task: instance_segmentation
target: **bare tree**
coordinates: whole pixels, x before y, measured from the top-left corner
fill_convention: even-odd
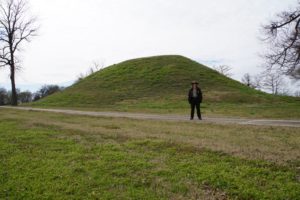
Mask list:
[[[39,93],[41,98],[44,98],[57,92],[59,92],[63,90],[62,88],[57,85],[46,85],[42,86],[40,90],[37,92]]]
[[[97,61],[93,61],[92,64],[92,66],[91,66],[88,74],[86,75],[90,75],[94,73],[103,69],[104,67],[104,62],[101,62],[101,64]]]
[[[251,87],[252,85],[252,79],[249,73],[248,73],[244,74],[244,76],[242,78],[242,83],[243,83],[248,86]]]
[[[12,99],[11,104],[15,106],[18,104],[16,87],[15,80],[15,72],[19,69],[17,52],[21,50],[21,45],[24,41],[29,42],[32,37],[36,35],[37,29],[35,23],[36,19],[32,17],[27,16],[27,4],[26,0],[0,0],[0,66],[9,66],[10,70],[10,76],[12,91]]]
[[[81,73],[77,76],[77,80],[74,82],[77,83],[79,82],[88,76],[93,74],[103,69],[104,67],[104,62],[101,62],[101,64],[97,61],[93,61],[92,64],[92,66],[91,66],[86,74],[82,73]]]
[[[31,92],[29,91],[22,91],[24,92],[20,92],[18,95],[18,101],[21,103],[27,103],[32,101],[32,96],[33,96]]]
[[[254,89],[259,89],[257,90],[261,89],[262,85],[262,76],[260,75],[251,76],[249,73],[246,73],[242,78],[242,83],[243,83],[249,87],[253,88]]]
[[[82,73],[80,73],[77,77],[76,81],[74,82],[76,83],[80,82],[82,80],[86,77],[86,75]]]
[[[263,26],[264,35],[267,37],[263,39],[270,45],[268,52],[264,55],[266,59],[267,63],[267,70],[276,70],[283,74],[290,76],[298,80],[300,79],[300,0],[298,3],[299,5],[292,10],[279,13],[274,21],[272,21],[267,25]]]
[[[290,89],[286,88],[287,87],[282,87],[279,92],[278,94],[281,96],[292,96],[293,95]]]
[[[263,79],[261,75],[258,75],[254,76],[254,79],[252,84],[254,89],[260,90],[262,87],[262,85]]]
[[[4,88],[0,88],[0,105],[6,105],[8,101],[8,94],[6,89]]]
[[[279,73],[275,73],[273,72],[271,73],[267,73],[264,78],[263,81],[263,85],[265,89],[269,90],[273,94],[278,95],[283,88],[285,87],[285,83],[283,77]]]
[[[92,68],[93,68],[97,71],[98,71],[103,67],[99,65],[101,64],[97,61],[93,61],[92,66],[93,64]]]
[[[232,68],[226,65],[218,65],[220,66],[215,66],[212,68],[221,74],[225,76],[230,77],[234,74],[231,73]]]

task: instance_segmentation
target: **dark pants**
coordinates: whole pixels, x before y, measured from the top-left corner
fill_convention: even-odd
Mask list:
[[[196,106],[197,111],[197,115],[199,119],[202,119],[200,109],[200,103],[198,102],[191,102],[190,106],[191,104],[191,119],[195,118],[194,117],[194,113],[195,109]]]

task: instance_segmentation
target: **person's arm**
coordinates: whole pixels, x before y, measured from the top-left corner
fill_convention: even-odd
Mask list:
[[[188,96],[188,101],[190,105],[191,103],[191,91],[189,89]]]
[[[203,97],[201,89],[199,87],[199,95],[200,103],[202,103]]]

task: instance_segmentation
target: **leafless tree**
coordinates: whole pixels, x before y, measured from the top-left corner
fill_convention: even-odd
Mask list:
[[[261,75],[258,75],[254,76],[253,84],[252,82],[254,88],[258,90],[260,90],[262,87],[263,77]]]
[[[243,83],[248,86],[254,89],[261,89],[262,81],[262,77],[259,75],[252,76],[248,73],[246,73],[242,78],[242,83]]]
[[[298,92],[297,90],[294,94],[294,96],[299,97],[300,97],[300,89]]]
[[[278,95],[283,88],[284,90],[285,85],[285,82],[281,74],[273,72],[269,73],[266,73],[263,80],[263,85],[265,89],[269,90],[273,94]]]
[[[263,26],[264,35],[267,36],[263,39],[269,46],[268,51],[264,54],[267,64],[266,66],[267,70],[277,70],[281,73],[292,77],[299,81],[300,77],[300,0],[297,6],[292,10],[282,12],[277,15],[274,21],[272,21],[267,25]]]
[[[60,86],[56,85],[46,85],[42,86],[40,90],[37,92],[39,93],[41,98],[44,98],[55,93],[59,92],[63,90]]]
[[[293,95],[290,89],[286,88],[287,87],[282,87],[279,92],[278,94],[281,96],[292,96]]]
[[[252,85],[252,79],[249,73],[248,73],[244,74],[244,76],[242,78],[242,83],[243,83],[248,86],[251,87]]]
[[[36,18],[28,16],[28,8],[26,0],[0,0],[0,66],[8,66],[10,69],[10,76],[12,91],[12,99],[11,104],[15,106],[18,104],[15,77],[16,72],[19,68],[18,63],[19,62],[17,54],[21,49],[21,44],[24,42],[29,42],[32,37],[36,35],[37,29],[36,22]]]
[[[28,103],[32,101],[32,96],[33,96],[31,92],[29,91],[22,91],[24,92],[20,92],[18,95],[18,101],[21,103]]]
[[[88,74],[92,74],[103,69],[104,68],[104,64],[103,60],[100,64],[98,61],[93,61],[92,63],[92,67],[90,69],[90,73]]]
[[[214,66],[213,69],[217,71],[221,74],[225,76],[230,77],[234,74],[231,73],[232,68],[226,65],[220,65],[218,66]]]
[[[75,83],[79,82],[88,76],[94,74],[94,73],[99,71],[103,69],[104,67],[104,62],[101,62],[101,64],[97,61],[93,61],[92,64],[92,66],[91,66],[86,74],[82,73],[80,73],[77,77],[77,81],[76,79]]]
[[[8,101],[8,97],[7,90],[4,88],[0,88],[0,105],[6,105]]]
[[[86,77],[86,75],[82,73],[80,73],[77,77],[76,81],[74,82],[76,83],[80,82],[82,80]]]

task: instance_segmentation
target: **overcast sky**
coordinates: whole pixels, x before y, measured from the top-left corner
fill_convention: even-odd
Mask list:
[[[211,66],[224,64],[232,67],[233,78],[240,80],[243,74],[247,73],[254,74],[259,72],[262,61],[259,56],[263,48],[262,44],[259,39],[261,25],[268,22],[279,12],[290,8],[296,5],[297,0],[195,0],[29,0],[32,13],[38,17],[40,26],[39,35],[30,43],[23,46],[22,59],[22,70],[17,75],[17,87],[23,90],[28,89],[34,91],[44,84],[71,84],[79,74],[87,71],[94,61],[105,64],[105,66],[120,62],[129,59],[140,57],[167,54],[179,54]],[[0,69],[0,87],[9,87],[8,71]]]

